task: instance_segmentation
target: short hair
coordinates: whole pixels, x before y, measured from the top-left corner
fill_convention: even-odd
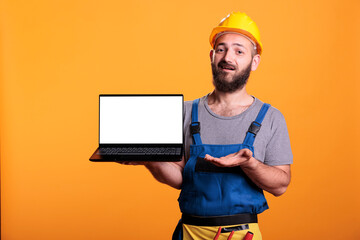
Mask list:
[[[251,56],[254,57],[257,53],[258,55],[258,52],[256,46],[253,46],[252,50],[251,51]]]

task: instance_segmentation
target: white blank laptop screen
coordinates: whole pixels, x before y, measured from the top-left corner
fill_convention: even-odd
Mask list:
[[[183,100],[182,96],[100,96],[100,129],[99,144],[129,144],[133,143],[144,144],[182,144],[183,140]]]

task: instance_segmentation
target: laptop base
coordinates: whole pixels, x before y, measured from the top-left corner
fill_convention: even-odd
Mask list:
[[[101,151],[99,147],[90,158],[89,160],[95,162],[111,162],[132,161],[139,161],[160,162],[177,162],[182,160],[182,155],[176,154],[178,155],[167,155],[163,154],[155,155],[150,155],[142,153],[135,153],[113,154],[105,154],[101,153]]]

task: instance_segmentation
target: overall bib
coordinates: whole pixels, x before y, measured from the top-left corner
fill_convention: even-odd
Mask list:
[[[254,154],[254,149],[253,145],[255,137],[261,126],[263,120],[270,105],[264,103],[255,120],[250,126],[243,143],[242,144],[218,145],[203,144],[200,135],[200,124],[198,121],[198,109],[199,99],[193,100],[192,111],[192,121],[190,129],[194,143],[190,147],[190,157],[185,166],[183,172],[183,180],[182,189],[178,201],[183,215],[173,235],[173,240],[192,239],[183,235],[183,231],[184,227],[199,226],[232,226],[247,223],[255,223],[257,228],[257,214],[262,212],[268,208],[267,202],[263,194],[263,190],[259,188],[245,175],[240,167],[218,167],[204,160],[206,154],[219,158],[238,151],[244,148],[250,149]]]

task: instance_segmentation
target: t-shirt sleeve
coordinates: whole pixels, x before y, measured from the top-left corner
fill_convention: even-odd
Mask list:
[[[291,164],[293,163],[293,155],[291,149],[289,136],[287,126],[283,114],[279,110],[275,109],[271,115],[271,134],[270,139],[266,147],[264,163],[271,166]]]

